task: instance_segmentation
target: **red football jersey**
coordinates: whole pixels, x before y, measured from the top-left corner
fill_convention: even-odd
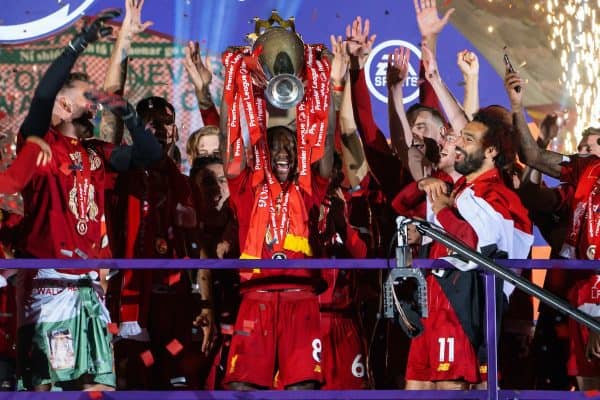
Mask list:
[[[20,244],[20,249],[37,258],[98,258],[101,250],[107,246],[104,212],[104,191],[111,182],[110,173],[106,171],[106,163],[114,146],[108,143],[92,140],[85,142],[63,136],[60,132],[50,129],[45,138],[52,150],[53,156],[50,163],[37,169],[30,183],[23,191],[25,214],[24,226],[25,233]],[[80,273],[84,271],[72,271],[62,270],[66,273]]]
[[[251,184],[251,170],[245,169],[239,176],[229,180],[230,196],[230,202],[236,213],[239,225],[239,240],[240,248],[243,249],[248,232],[251,219],[253,206],[255,202],[255,193]],[[319,274],[318,270],[296,269],[254,269],[252,270],[241,270],[240,275],[242,284],[252,280],[258,280],[254,284],[261,280],[265,279],[272,282],[273,278],[285,277],[308,278],[316,278]],[[306,209],[309,213],[312,208],[319,207],[325,196],[329,183],[327,179],[321,177],[317,174],[313,174],[312,181],[312,196],[301,189],[302,196]],[[263,245],[262,258],[269,259],[281,257],[281,258],[292,259],[305,258],[304,254],[286,250],[280,254],[274,253],[267,245]]]

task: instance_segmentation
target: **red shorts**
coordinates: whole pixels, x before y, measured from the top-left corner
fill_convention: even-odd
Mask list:
[[[471,383],[479,383],[481,379],[479,373],[479,364],[476,352],[463,329],[454,310],[442,289],[434,276],[430,274],[427,278],[429,317],[422,319],[424,330],[422,334],[412,340],[409,352],[406,376],[406,380],[431,381],[461,380]]]
[[[344,390],[367,389],[368,385],[366,369],[366,355],[363,338],[360,334],[356,323],[354,319],[335,312],[321,312],[321,333],[323,340],[323,355],[322,362],[324,382],[322,389],[331,390]]]
[[[568,322],[569,340],[569,356],[567,364],[567,368],[569,376],[595,377],[600,376],[600,360],[593,358],[591,362],[587,360],[585,353],[586,346],[589,336],[589,329],[570,318]],[[579,307],[584,303],[598,304],[600,301],[599,297],[600,293],[596,287],[598,282],[598,278],[595,274],[588,279],[577,282],[575,286],[570,290],[568,297],[572,305]]]
[[[235,382],[242,382],[264,387],[273,387],[275,370],[278,370],[278,381],[282,388],[303,381],[322,381],[321,364],[322,344],[320,336],[320,324],[319,307],[316,295],[307,289],[300,291],[275,291],[263,292],[253,291],[244,294],[240,305],[228,358],[227,368],[224,384]]]

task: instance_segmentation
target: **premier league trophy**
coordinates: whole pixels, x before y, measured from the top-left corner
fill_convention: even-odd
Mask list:
[[[305,63],[305,47],[302,40],[295,30],[294,17],[284,21],[275,9],[267,21],[255,18],[255,31],[247,37],[253,44],[253,52],[258,53],[258,60],[259,72],[266,83],[265,96],[271,105],[281,109],[288,109],[297,105],[304,98],[304,86],[301,80],[301,76]],[[279,26],[274,26],[275,22]]]
[[[269,176],[270,171],[264,169],[267,165],[266,132],[267,126],[282,125],[296,131],[299,183],[310,191],[310,166],[323,156],[331,109],[330,94],[330,54],[325,46],[318,44],[305,44],[295,30],[294,17],[285,20],[274,10],[268,20],[255,19],[255,31],[247,36],[250,46],[229,47],[223,54],[222,58],[225,71],[221,112],[222,130],[228,134],[227,158],[234,161],[230,165],[239,165],[242,161],[243,148],[252,149],[251,160],[254,164],[254,184]],[[248,136],[242,133],[247,128]]]

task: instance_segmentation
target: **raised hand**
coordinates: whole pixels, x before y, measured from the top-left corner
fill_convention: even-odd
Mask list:
[[[370,25],[370,21],[366,18],[363,25],[362,17],[358,16],[352,23],[353,24],[346,27],[346,31],[347,53],[351,56],[351,60],[355,65],[357,62],[359,69],[363,67],[375,41],[376,35],[371,35],[369,38]]]
[[[522,108],[523,90],[526,83],[520,76],[517,72],[509,72],[507,69],[504,82],[507,93],[513,110],[519,110]],[[515,90],[518,85],[522,88],[519,91]]]
[[[197,90],[203,90],[204,88],[208,88],[212,80],[212,74],[203,61],[201,57],[199,43],[197,42],[190,41],[185,48],[184,66]]]
[[[387,71],[387,83],[389,87],[393,87],[397,85],[400,85],[404,82],[408,75],[410,55],[410,51],[408,48],[400,47],[395,49],[393,53],[389,55]]]
[[[467,50],[463,50],[457,54],[457,64],[464,76],[475,76],[479,74],[479,64],[477,55],[473,52]]]
[[[73,50],[79,53],[84,51],[88,44],[92,43],[103,37],[109,36],[112,32],[113,28],[109,26],[105,26],[106,22],[121,15],[121,10],[112,8],[114,9],[106,9],[96,16],[96,18],[83,28],[81,32],[73,38],[69,45]]]
[[[153,25],[152,21],[141,22],[141,13],[143,5],[145,0],[125,0],[125,14],[122,26],[122,30],[123,29],[127,30],[130,35],[136,35],[144,31],[149,27]]]
[[[440,179],[432,177],[427,177],[418,181],[418,189],[426,193],[428,197],[432,200],[434,200],[442,196],[450,196],[448,186],[445,182]]]
[[[333,59],[331,65],[331,79],[334,85],[339,86],[343,85],[348,68],[349,58],[346,47],[346,43],[341,36],[337,36],[331,35],[330,37],[332,53],[333,53]]]
[[[451,15],[454,13],[455,9],[453,8],[447,11],[445,15],[441,18],[439,18],[438,12],[436,4],[436,0],[414,0],[417,22],[422,38],[431,38],[438,35],[447,23]]]

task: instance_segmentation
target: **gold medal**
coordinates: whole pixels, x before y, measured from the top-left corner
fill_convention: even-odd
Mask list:
[[[589,260],[594,260],[595,258],[596,245],[591,245],[587,248],[586,252],[586,256],[587,256]]]
[[[86,234],[88,229],[86,220],[80,219],[79,219],[76,226],[77,232],[82,236]]]

